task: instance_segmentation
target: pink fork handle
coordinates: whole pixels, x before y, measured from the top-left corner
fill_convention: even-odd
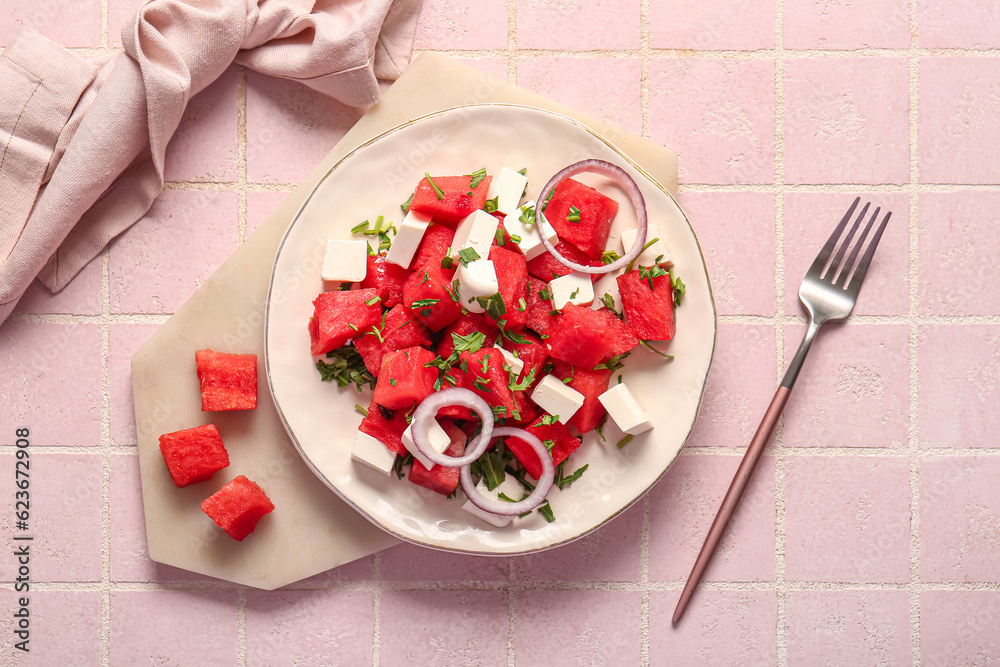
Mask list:
[[[751,441],[714,520],[704,544],[696,560],[679,600],[672,619],[674,625],[678,622],[710,562],[740,501],[782,413],[791,391],[789,387],[779,386],[774,395],[755,434]]]

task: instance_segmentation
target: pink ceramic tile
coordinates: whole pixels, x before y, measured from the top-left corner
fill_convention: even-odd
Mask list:
[[[507,630],[508,626],[507,593],[502,591],[475,590],[465,591],[425,590],[397,591],[386,590],[381,593],[380,621],[381,663],[385,665],[476,665],[484,667],[498,667],[507,665]]]
[[[251,182],[271,182],[298,183],[317,165],[362,115],[363,110],[346,106],[299,83],[262,75],[249,71],[247,89],[247,173]]]
[[[504,81],[508,81],[508,61],[504,58],[480,57],[474,58],[453,58],[458,62],[490,75],[497,79]]]
[[[111,580],[117,582],[163,582],[214,581],[210,578],[150,560],[148,553],[138,457],[133,454],[115,454],[111,456],[110,487],[110,554]]]
[[[937,666],[952,665],[991,665],[1000,663],[1000,640],[996,631],[1000,624],[1000,593],[994,589],[977,591],[921,591],[920,596],[920,656],[922,664]]]
[[[515,579],[519,581],[636,581],[640,575],[640,558],[643,511],[641,502],[586,537],[564,546],[536,554],[519,557],[513,560]]]
[[[506,48],[508,41],[508,8],[506,0],[427,0],[422,4],[417,24],[414,49],[487,49]]]
[[[1000,460],[995,457],[967,456],[963,457],[930,457],[920,461],[920,580],[926,582],[994,582],[1000,579],[1000,563],[996,556],[997,539],[1000,534],[1000,487],[996,484],[1000,476]]]
[[[3,641],[7,664],[76,666],[97,665],[102,663],[101,634],[102,593],[98,591],[40,591],[32,588],[28,591],[3,590],[0,598],[8,615],[8,637]],[[20,614],[23,607],[28,615],[14,619],[14,614]],[[22,618],[28,625],[26,629],[19,628]],[[27,653],[20,655],[21,641]],[[26,607],[20,604],[26,600]]]
[[[777,387],[776,354],[773,326],[720,323],[715,353],[703,402],[693,432],[686,446],[712,446],[743,447],[748,445]]]
[[[39,2],[30,0],[7,0],[0,12],[0,45],[5,45],[23,29],[31,29],[67,47],[86,47],[99,46],[101,41],[101,0],[51,0]]]
[[[157,198],[149,212],[125,233],[112,242],[109,263],[111,311],[115,313],[172,313],[212,274],[235,249],[238,236],[237,193],[196,190],[172,190],[164,192]]]
[[[652,48],[715,50],[748,50],[773,48],[775,33],[775,3],[771,0],[706,0],[696,3],[685,0],[662,0],[649,4],[649,24],[650,40]]]
[[[254,231],[261,225],[290,193],[289,191],[249,191],[247,195],[246,226],[245,237],[249,238]]]
[[[783,5],[783,46],[787,49],[837,49],[850,50],[868,48],[885,48],[904,49],[910,45],[910,19],[909,0],[786,0]]]
[[[909,105],[908,80],[908,62],[901,58],[841,58],[837,59],[796,59],[785,62],[784,105],[784,163],[786,183],[826,183],[903,184],[909,181],[909,133],[907,121]]]
[[[922,447],[996,447],[1000,416],[996,408],[1000,395],[1000,329],[996,325],[978,324],[925,325],[919,329],[918,347],[918,428],[919,442]]]
[[[100,582],[102,569],[101,526],[103,478],[101,455],[81,454],[57,454],[32,452],[29,445],[29,459],[16,459],[14,455],[0,455],[0,469],[11,490],[4,502],[0,525],[6,535],[32,537],[32,541],[25,541],[30,553],[30,582]],[[28,480],[27,519],[16,518],[27,522],[27,529],[21,529],[15,522],[15,511],[25,511],[25,505],[15,506],[15,482]],[[0,577],[9,582],[17,576],[18,563],[14,557],[0,563]],[[16,470],[22,470],[16,478]]]
[[[234,181],[237,176],[237,79],[235,66],[230,66],[217,80],[191,99],[180,123],[169,144],[165,159],[165,178],[170,181],[197,181],[220,182]]]
[[[740,461],[739,456],[694,454],[680,456],[650,493],[649,576],[652,581],[685,581]],[[768,581],[774,578],[774,534],[775,526],[774,459],[766,455],[760,462],[752,484],[748,488],[704,576],[705,581]]]
[[[487,558],[442,552],[404,543],[381,552],[381,575],[385,581],[505,581],[508,576],[508,558]]]
[[[878,247],[853,314],[866,315],[902,315],[908,313],[909,253],[909,198],[905,193],[860,193],[862,198],[851,220],[851,225],[857,219],[866,202],[870,202],[871,206],[865,218],[865,225],[869,222],[876,208],[881,208],[876,224],[881,222],[890,210],[892,215]],[[816,256],[857,195],[842,193],[806,193],[794,192],[784,194],[785,308],[788,314],[806,314],[798,298],[799,285]]]
[[[753,591],[705,590],[697,590],[679,624],[673,627],[671,620],[680,591],[650,592],[649,633],[650,664],[656,667],[674,665],[777,665],[777,595],[772,591]]]
[[[102,313],[102,260],[99,256],[85,266],[79,274],[61,291],[53,294],[38,280],[33,281],[15,308],[15,313],[48,313],[94,315]]]
[[[517,25],[516,36],[518,48],[575,50],[624,49],[640,47],[641,0],[619,0],[613,3],[602,0],[515,0]]]
[[[872,324],[856,322],[849,324],[826,325],[815,340],[784,411],[783,445],[787,447],[901,447],[908,443],[909,403],[909,332],[906,324]],[[790,325],[785,328],[785,361],[791,359],[805,332],[805,325]]]
[[[916,0],[918,44],[923,48],[1000,48],[1000,5],[974,0]]]
[[[918,310],[921,315],[1000,315],[1000,295],[995,287],[1000,279],[1000,270],[991,251],[1000,240],[1000,212],[1000,192],[965,190],[951,193],[922,193],[919,197],[918,216]]]
[[[527,590],[516,594],[515,657],[518,664],[541,665],[596,665],[617,664],[634,665],[640,663],[640,594],[635,591],[552,590]]]
[[[860,591],[834,590],[830,591],[791,591],[786,594],[785,639],[787,646],[787,661],[789,665],[817,665],[826,664],[849,665],[899,665],[912,663],[912,652],[909,593],[901,590],[868,590]]]
[[[302,589],[321,588],[333,582],[348,582],[371,581],[373,577],[373,569],[377,554],[355,560],[345,564],[289,585],[285,589]]]
[[[919,67],[919,181],[925,183],[975,184],[992,184],[1000,182],[1000,162],[996,161],[993,148],[1000,139],[1000,58],[971,57],[922,58]]]
[[[236,593],[192,590],[144,590],[140,591],[115,591],[111,593],[110,644],[110,664],[185,665],[235,664],[237,660],[237,624]]]
[[[134,406],[132,398],[131,359],[143,344],[158,330],[160,325],[140,323],[118,323],[110,325],[108,367],[110,407],[110,431],[112,444],[119,446],[136,446],[136,428]],[[154,415],[156,421],[166,421],[173,409],[173,404],[169,397],[163,396],[158,399],[159,405]],[[152,432],[158,430],[156,423],[147,424],[147,430]]]
[[[536,57],[519,59],[516,83],[521,87],[573,108],[593,115],[623,129],[638,133],[642,132],[641,86],[641,60],[631,58]],[[580,85],[580,81],[587,81],[585,86]]]
[[[374,615],[372,593],[368,591],[270,591],[249,590],[246,597],[246,667],[265,666],[269,667],[316,665],[359,665],[371,663],[373,650]]]
[[[72,445],[95,446],[100,444],[102,395],[101,358],[102,338],[99,324],[20,323],[9,322],[0,327],[0,394],[5,408],[0,412],[0,432],[7,438],[18,428],[29,428],[32,445]]]
[[[131,21],[134,17],[139,7],[145,4],[145,0],[107,0],[108,4],[108,24],[109,42],[112,47],[120,47],[122,43],[121,35],[123,26]]]
[[[862,582],[909,582],[910,507],[909,464],[905,457],[794,456],[785,458],[785,580],[790,581]]]
[[[679,151],[679,178],[684,183],[771,183],[774,176],[774,63],[762,60],[682,59],[653,58],[649,66],[650,97],[649,108],[649,132],[651,139]]]
[[[748,314],[773,315],[776,309],[775,288],[775,237],[774,226],[775,208],[774,195],[767,193],[743,192],[682,192],[678,198],[698,236],[708,269],[717,310],[720,315]]]

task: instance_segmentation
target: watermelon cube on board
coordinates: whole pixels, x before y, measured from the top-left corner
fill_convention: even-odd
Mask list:
[[[419,182],[408,209],[431,216],[433,221],[454,229],[460,221],[484,205],[491,182],[491,176],[483,177],[476,187],[472,187],[473,176],[431,176],[433,186],[426,176]],[[441,190],[441,197],[437,194]],[[436,191],[434,185],[438,186]]]
[[[255,354],[233,354],[204,349],[195,351],[197,374],[200,383],[202,404],[202,411],[218,411],[256,409],[257,403],[257,359]]]
[[[359,290],[322,292],[314,301],[314,314],[308,325],[312,343],[311,350],[313,356],[319,356],[340,347],[366,329],[380,323],[382,310],[380,296],[376,289],[368,288]]]
[[[584,396],[584,403],[573,415],[568,423],[573,426],[581,433],[586,433],[598,427],[601,421],[607,413],[599,398],[608,388],[613,371],[609,369],[594,370],[582,367],[575,367],[563,361],[557,361],[551,374],[564,380],[568,386]]]
[[[434,390],[434,385],[438,377],[438,369],[425,366],[435,358],[434,352],[421,347],[412,347],[387,354],[384,359],[374,391],[374,402],[390,410],[407,409],[425,398]]]
[[[179,488],[198,482],[208,480],[219,470],[228,466],[230,462],[227,452],[216,425],[208,424],[161,435],[159,438],[160,450],[174,484]]]
[[[414,483],[446,496],[451,495],[457,489],[459,482],[459,468],[435,465],[429,469],[424,466],[418,460],[414,460],[409,473],[409,480]],[[442,419],[438,422],[452,440],[444,453],[449,456],[456,457],[464,455],[467,439],[465,433],[448,419]]]
[[[404,287],[403,295],[404,301],[418,320],[433,331],[439,331],[459,318],[462,313],[462,307],[458,302],[453,283],[455,269],[444,269],[432,263],[428,263],[411,275]]]
[[[525,257],[521,254],[496,245],[490,248],[489,260],[493,261],[499,288],[499,292],[504,302],[506,313],[500,318],[506,321],[505,328],[509,330],[518,330],[524,328],[527,317],[527,294],[528,276]]]
[[[565,425],[558,422],[551,424],[542,424],[540,419],[522,428],[540,439],[549,449],[554,465],[559,465],[581,446],[581,440],[572,435]],[[507,437],[506,446],[514,455],[522,466],[530,476],[537,480],[542,472],[542,465],[534,449],[527,443],[515,437]]]
[[[378,325],[361,332],[354,340],[354,345],[363,358],[366,368],[377,378],[385,355],[391,352],[415,346],[430,346],[430,333],[425,326],[418,321],[407,307],[400,303],[384,314],[384,320]]]
[[[638,339],[645,340],[670,340],[676,331],[673,290],[669,274],[654,277],[642,277],[639,269],[618,276],[617,280],[627,324]]]
[[[375,289],[385,308],[391,308],[402,302],[403,287],[411,271],[391,262],[387,262],[384,255],[367,255],[367,270],[366,277],[359,284],[360,289]]]
[[[629,351],[639,344],[634,332],[606,308],[596,310],[570,303],[563,308],[562,315],[558,316],[556,326],[549,326],[546,347],[551,357],[568,362],[583,368],[592,369],[601,362]]]
[[[243,475],[239,475],[201,503],[201,508],[216,524],[237,541],[243,541],[254,529],[261,518],[275,509],[274,505],[258,485]]]
[[[367,408],[367,414],[361,422],[359,430],[373,437],[383,444],[387,449],[397,454],[406,454],[407,450],[402,440],[402,435],[408,426],[404,410],[389,410],[372,401]]]
[[[599,260],[604,252],[612,222],[618,211],[618,203],[595,189],[570,178],[559,183],[543,211],[544,217],[552,224],[562,241],[570,243],[592,259]]]

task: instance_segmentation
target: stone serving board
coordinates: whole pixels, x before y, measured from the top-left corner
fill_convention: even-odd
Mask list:
[[[303,182],[192,297],[150,339],[132,358],[132,377],[142,489],[149,555],[154,561],[257,588],[274,589],[349,562],[396,544],[397,540],[364,519],[310,472],[290,441],[277,415],[264,373],[264,313],[271,268],[285,229],[322,176],[341,158],[364,141],[414,117],[464,104],[513,103],[551,110],[579,120],[614,143],[673,193],[676,189],[677,157],[675,152],[479,72],[439,54],[426,53],[417,58],[377,104],[369,110]],[[258,354],[258,405],[257,410],[202,414],[194,357],[195,349]],[[231,464],[209,481],[178,489],[173,485],[158,448],[158,435],[206,423],[216,423],[229,451]],[[229,538],[199,509],[202,500],[242,473],[262,486],[277,507],[242,544]]]

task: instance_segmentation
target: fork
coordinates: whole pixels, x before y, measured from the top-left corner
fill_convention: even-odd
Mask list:
[[[820,327],[828,321],[844,319],[851,313],[873,256],[891,214],[887,212],[865,248],[865,242],[879,215],[880,207],[876,208],[857,241],[852,242],[867,215],[871,203],[866,203],[845,237],[844,233],[860,201],[859,196],[854,201],[809,268],[799,288],[799,297],[808,312],[808,326],[802,341],[770,403],[724,498],[683,590],[672,619],[673,624],[678,623],[709,563],[749,482],[782,412],[814,338]]]

